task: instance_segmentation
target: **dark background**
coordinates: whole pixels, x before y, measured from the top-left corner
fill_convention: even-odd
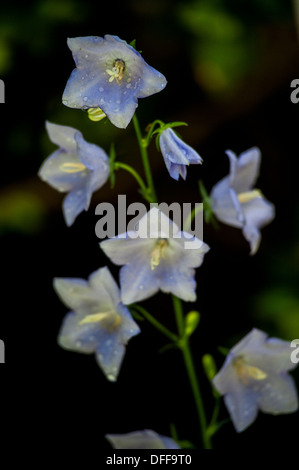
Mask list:
[[[57,346],[56,339],[66,309],[52,290],[52,277],[86,277],[100,266],[108,265],[117,279],[118,271],[100,251],[94,229],[97,219],[93,210],[100,201],[117,202],[117,194],[126,194],[128,203],[136,201],[136,185],[129,175],[118,172],[114,190],[107,183],[93,198],[89,212],[80,215],[71,229],[66,227],[61,212],[62,195],[38,179],[37,172],[42,162],[54,149],[45,132],[45,120],[80,129],[87,141],[94,142],[108,151],[111,143],[115,142],[118,159],[142,170],[132,124],[125,131],[114,127],[108,122],[91,123],[84,112],[65,108],[61,102],[62,91],[75,64],[65,42],[67,37],[113,34],[130,42],[134,38],[146,61],[166,76],[168,84],[164,92],[139,101],[138,115],[143,129],[154,119],[187,121],[190,127],[180,129],[182,137],[203,156],[204,165],[189,168],[187,182],[175,182],[169,178],[161,155],[151,145],[150,155],[159,201],[200,202],[197,180],[202,178],[208,190],[229,171],[224,151],[229,148],[239,153],[255,145],[260,147],[263,157],[260,177],[257,186],[276,207],[276,220],[263,230],[261,248],[255,257],[248,256],[249,248],[240,231],[220,224],[219,231],[210,226],[204,226],[204,240],[212,247],[202,267],[197,270],[198,301],[185,307],[201,311],[201,323],[191,342],[206,404],[207,415],[211,416],[213,404],[209,385],[201,369],[201,354],[211,352],[220,368],[225,358],[217,349],[219,345],[230,348],[254,327],[286,340],[299,339],[298,263],[299,259],[298,142],[299,106],[290,102],[290,82],[299,76],[299,45],[292,3],[282,0],[152,1],[96,2],[75,0],[39,1],[16,6],[12,1],[1,3],[0,32],[0,76],[6,84],[6,103],[0,106],[1,127],[0,218],[2,282],[1,296],[0,337],[6,345],[6,364],[0,368],[4,434],[23,443],[33,439],[39,444],[51,440],[53,451],[65,442],[96,453],[110,448],[103,436],[107,433],[123,433],[146,428],[170,436],[170,423],[175,423],[180,438],[198,442],[196,414],[179,351],[158,352],[166,340],[146,322],[141,323],[142,334],[130,341],[117,384],[108,383],[93,357],[64,351]],[[248,430],[238,435],[229,422],[214,438],[215,447],[225,449],[279,448],[286,451],[297,442],[298,413],[276,417],[260,413],[258,419]],[[175,329],[170,296],[159,294],[143,304],[170,328]],[[222,404],[221,419],[228,416]],[[299,378],[297,369],[293,374],[298,386]]]

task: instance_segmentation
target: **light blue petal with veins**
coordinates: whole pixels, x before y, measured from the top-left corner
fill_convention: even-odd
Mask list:
[[[46,121],[46,129],[48,133],[50,140],[57,145],[63,149],[71,153],[76,153],[76,148],[75,133],[80,132],[71,127],[59,125]]]
[[[89,277],[89,283],[91,290],[97,292],[99,300],[106,305],[107,304],[108,308],[119,304],[120,300],[120,295],[119,288],[112,275],[107,267],[103,267],[92,273]]]
[[[154,240],[146,238],[135,238],[137,239],[132,238],[128,235],[124,237],[125,234],[121,234],[121,236],[117,236],[110,239],[105,240],[100,243],[100,247],[104,252],[111,260],[114,264],[119,265],[127,264],[131,262],[133,258],[139,252],[146,253],[149,257],[154,246]]]
[[[237,213],[236,206],[232,199],[232,192],[229,187],[229,179],[230,178],[226,177],[223,179],[212,188],[211,197],[211,203],[213,211],[218,220],[226,224],[237,228],[241,228],[243,226],[243,222],[237,218]]]
[[[81,163],[77,155],[74,153],[67,152],[61,149],[59,149],[49,156],[42,165],[37,175],[44,181],[54,188],[61,192],[67,192],[84,184],[90,172],[88,169],[78,172],[68,173],[61,170],[62,165],[72,163],[76,165]]]
[[[254,422],[256,418],[258,413],[257,394],[250,389],[245,388],[239,383],[235,381],[234,387],[229,393],[225,395],[224,400],[226,406],[228,410],[234,425],[237,432],[242,432],[247,428]]]
[[[241,192],[245,192],[252,188],[256,181],[259,175],[260,164],[261,160],[261,155],[260,150],[256,147],[254,147],[240,154],[238,158],[235,153],[229,150],[225,152],[229,158],[230,162],[230,181],[229,183],[232,188],[234,188],[237,193]]]
[[[151,271],[150,258],[142,253],[137,253],[131,263],[122,267],[120,271],[120,281],[122,302],[127,305],[143,300],[152,296],[158,292],[160,284],[159,280],[155,274]]]
[[[101,148],[94,144],[85,141],[81,133],[77,131],[75,135],[75,139],[77,146],[77,154],[79,159],[88,169],[93,170],[100,168],[107,173],[105,175],[107,178],[109,174],[109,164],[108,166],[109,159],[105,151]]]
[[[261,381],[256,384],[256,387],[259,393],[258,404],[262,412],[273,414],[285,414],[294,412],[298,410],[298,398],[295,384],[291,376],[286,373],[281,373],[281,375],[274,374],[267,377],[266,381]]]
[[[89,313],[90,306],[98,302],[98,298],[96,296],[92,296],[88,282],[86,280],[77,278],[54,278],[53,285],[55,290],[62,302],[70,309],[79,311]]]
[[[63,201],[63,212],[65,220],[67,226],[71,226],[75,220],[78,215],[84,210],[88,209],[90,203],[91,193],[87,193],[86,188],[83,186],[69,192]]]

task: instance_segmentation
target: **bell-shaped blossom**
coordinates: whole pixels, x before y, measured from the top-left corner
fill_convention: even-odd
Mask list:
[[[261,157],[260,150],[256,147],[248,150],[240,154],[239,158],[231,151],[225,151],[230,161],[230,173],[213,187],[211,194],[211,203],[212,209],[216,217],[222,222],[233,227],[242,228],[244,236],[250,245],[252,255],[256,253],[259,247],[261,238],[260,229],[272,221],[275,215],[275,209],[272,203],[268,202],[263,196],[260,190],[252,189],[258,176],[259,172]]]
[[[205,253],[210,249],[205,243],[195,237],[190,242],[191,235],[182,231],[161,211],[156,207],[154,207],[140,219],[137,225],[137,230],[132,230],[101,242],[100,246],[108,257],[117,265],[123,265],[120,271],[121,296],[124,304],[130,304],[151,297],[160,289],[164,292],[173,294],[186,301],[196,301],[196,293],[195,268],[201,266]]]
[[[177,135],[171,128],[165,128],[161,133],[159,137],[159,145],[168,171],[170,175],[173,179],[178,180],[180,175],[181,175],[183,179],[186,179],[187,169],[188,164],[202,164],[202,159],[198,153],[194,149],[188,145],[181,139]]]
[[[97,362],[109,381],[116,381],[125,352],[125,347],[129,339],[139,333],[140,329],[133,319],[128,309],[121,302],[119,289],[107,267],[103,267],[92,273],[88,280],[73,278],[54,278],[54,287],[58,295],[65,305],[72,310],[65,317],[58,336],[58,344],[65,349],[86,354],[95,353]]]
[[[147,64],[139,53],[131,46],[116,36],[106,34],[104,38],[95,36],[74,38],[68,39],[68,46],[72,52],[76,67],[69,79],[63,94],[63,104],[72,108],[86,109],[99,107],[116,127],[126,128],[133,116],[138,105],[138,98],[143,98],[162,91],[167,83],[165,77],[159,72]]]
[[[213,383],[218,392],[223,395],[225,403],[237,432],[241,432],[251,425],[256,418],[259,410],[271,414],[292,413],[298,409],[298,399],[296,389],[292,378],[287,372],[297,366],[291,360],[291,346],[289,342],[274,338],[268,338],[267,334],[257,329],[253,330],[231,349],[222,368],[214,378]]]
[[[152,430],[146,430],[141,431],[137,431],[124,434],[108,434],[105,436],[112,446],[113,448],[118,449],[178,449],[180,448],[176,442],[172,439],[168,437],[159,434]]]
[[[48,157],[42,165],[38,173],[40,178],[59,191],[68,193],[64,199],[63,204],[63,212],[66,223],[68,226],[72,225],[77,216],[84,210],[88,210],[93,192],[94,192],[103,186],[109,177],[110,170],[108,157],[104,150],[97,146],[85,141],[80,131],[70,127],[58,125],[47,122],[46,127],[50,140],[60,147]]]

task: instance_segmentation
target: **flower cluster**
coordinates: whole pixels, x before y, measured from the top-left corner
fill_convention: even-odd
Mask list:
[[[171,340],[183,354],[198,411],[205,446],[210,448],[210,440],[216,426],[207,428],[194,366],[188,340],[199,323],[199,313],[193,310],[184,317],[181,301],[196,302],[195,268],[200,267],[210,247],[200,239],[183,230],[158,208],[158,203],[148,210],[134,228],[100,243],[101,249],[114,264],[120,267],[120,289],[106,266],[90,274],[88,280],[76,278],[54,278],[54,287],[61,300],[70,310],[63,321],[58,337],[61,348],[86,354],[94,354],[99,366],[109,381],[117,381],[128,341],[141,332],[132,315],[139,312]],[[146,136],[142,136],[134,115],[139,99],[158,93],[166,87],[166,79],[162,74],[147,64],[134,47],[116,36],[107,35],[103,38],[91,36],[68,39],[68,45],[72,52],[76,67],[69,79],[63,94],[63,103],[68,107],[87,110],[90,120],[99,121],[106,117],[117,127],[125,129],[133,118],[145,171],[146,185],[135,169],[126,164],[115,161],[116,155],[110,154],[110,160],[103,149],[85,141],[80,131],[73,128],[47,122],[46,127],[50,140],[59,147],[41,166],[38,176],[57,190],[67,193],[63,203],[63,211],[66,223],[69,227],[81,212],[89,208],[92,194],[103,186],[109,178],[114,179],[114,171],[121,168],[129,172],[139,184],[141,193],[147,201],[156,202],[147,149],[154,134],[170,177],[175,180],[186,179],[188,165],[202,163],[202,157],[178,136],[172,128],[185,123],[177,122],[165,124],[158,120],[148,126]],[[247,336],[231,349],[221,370],[208,375],[217,391],[222,395],[236,430],[243,431],[256,419],[259,410],[270,414],[290,413],[298,409],[298,399],[293,380],[288,373],[295,367],[290,358],[290,343],[276,338],[268,339],[266,333],[254,328]],[[226,151],[230,165],[230,173],[215,185],[206,200],[218,220],[234,227],[241,228],[253,255],[257,252],[261,238],[260,229],[273,220],[275,209],[254,186],[259,173],[261,154],[257,147],[244,152],[238,157],[231,151]],[[172,439],[147,429],[126,434],[107,434],[106,438],[115,449],[180,449],[179,445]],[[160,291],[172,295],[178,328],[178,336],[171,332],[146,310],[135,304],[153,296]],[[190,213],[190,226],[196,213]]]

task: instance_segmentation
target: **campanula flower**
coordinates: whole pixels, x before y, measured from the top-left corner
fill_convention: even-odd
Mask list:
[[[224,396],[225,403],[237,432],[241,432],[251,425],[256,418],[259,410],[272,414],[292,413],[298,409],[298,399],[293,379],[287,372],[297,366],[291,360],[291,350],[290,343],[276,338],[267,338],[267,334],[257,329],[253,329],[250,333],[245,336],[229,353],[223,366],[213,380],[214,387]]]
[[[230,161],[230,173],[213,187],[211,194],[211,203],[212,209],[216,217],[222,222],[228,225],[242,229],[244,236],[250,245],[252,255],[256,253],[259,247],[261,238],[260,229],[272,221],[275,215],[275,209],[273,205],[264,198],[260,190],[252,188],[258,176],[259,172],[261,157],[260,149],[254,147],[240,154],[239,159],[231,150],[225,151]]]
[[[137,431],[124,434],[108,434],[105,436],[112,446],[113,448],[118,449],[178,449],[180,448],[176,442],[172,439],[168,437],[159,434],[152,430],[146,430],[141,431]]]
[[[93,192],[94,192],[104,185],[108,178],[110,172],[108,156],[100,147],[85,141],[80,131],[70,127],[58,125],[47,122],[46,127],[50,140],[59,146],[59,149],[52,153],[45,161],[42,165],[38,173],[40,178],[59,191],[68,193],[63,202],[63,212],[66,223],[68,226],[72,225],[77,216],[84,210],[88,210]]]
[[[202,159],[198,153],[191,147],[178,137],[176,133],[170,128],[165,128],[161,133],[159,137],[159,144],[161,152],[164,158],[165,163],[168,171],[170,175],[173,179],[178,180],[180,175],[181,175],[183,179],[186,179],[187,169],[188,164],[202,164]]]
[[[124,265],[120,271],[121,298],[124,304],[130,304],[151,297],[160,289],[164,292],[173,294],[186,301],[196,301],[196,282],[194,278],[195,272],[194,268],[198,267],[202,264],[205,253],[209,250],[208,246],[196,237],[190,243],[194,244],[193,249],[187,249],[185,243],[188,237],[190,241],[191,235],[184,232],[180,232],[178,227],[161,211],[157,207],[153,208],[138,221],[138,229],[126,232],[110,239],[105,240],[99,244],[107,256],[117,265]]]
[[[117,36],[105,35],[105,38],[95,36],[74,38],[68,39],[68,46],[72,52],[76,67],[69,79],[63,94],[63,104],[72,108],[86,109],[99,107],[116,127],[126,128],[133,116],[138,105],[137,98],[143,98],[161,91],[166,85],[166,79],[162,74],[147,64],[135,49]]]
[[[129,311],[121,302],[119,289],[107,267],[103,267],[92,273],[88,280],[73,278],[54,278],[54,287],[59,297],[72,311],[67,314],[64,320],[58,336],[58,344],[65,349],[87,354],[95,353],[97,362],[109,381],[116,381],[125,352],[125,346],[130,338],[138,334],[140,329],[133,319]]]

